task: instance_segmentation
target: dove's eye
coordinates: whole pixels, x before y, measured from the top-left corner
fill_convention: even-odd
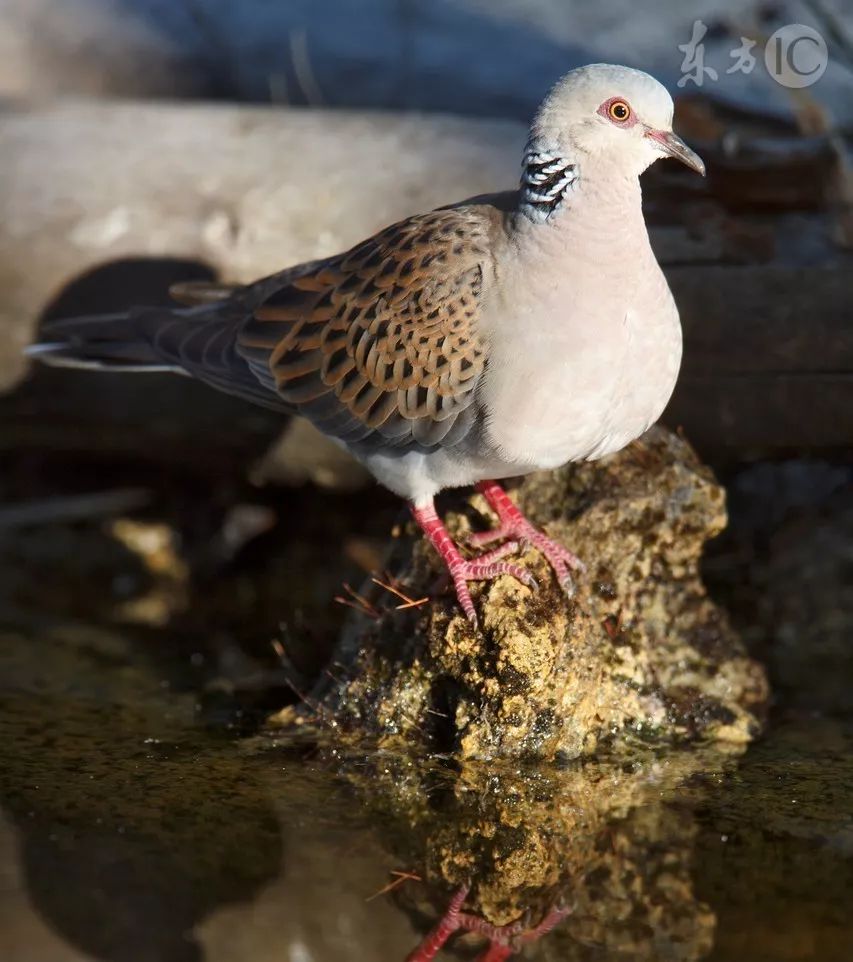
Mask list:
[[[631,115],[631,108],[625,100],[616,99],[609,104],[607,112],[610,119],[618,123],[623,123],[629,119]]]

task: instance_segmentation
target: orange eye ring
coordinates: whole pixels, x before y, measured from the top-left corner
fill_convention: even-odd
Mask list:
[[[631,109],[628,103],[623,100],[614,100],[608,107],[608,115],[610,119],[617,123],[625,123],[631,116]]]

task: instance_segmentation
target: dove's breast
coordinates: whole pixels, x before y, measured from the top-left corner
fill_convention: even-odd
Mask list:
[[[535,270],[520,274],[497,305],[493,317],[497,326],[482,392],[489,440],[507,461],[531,468],[551,468],[570,461],[596,458],[623,448],[659,418],[674,388],[681,360],[681,330],[676,307],[665,279],[646,242],[635,257],[589,259],[550,284],[538,281]]]

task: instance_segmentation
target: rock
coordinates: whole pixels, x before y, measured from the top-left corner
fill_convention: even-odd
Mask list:
[[[402,13],[396,0],[366,0],[356,6],[344,0],[293,0],[285,4],[256,0],[176,0],[1,0],[0,19],[4,58],[0,70],[0,93],[31,96],[69,93],[129,96],[209,96],[303,106],[390,107],[527,118],[545,91],[563,71],[591,59],[578,44],[552,38],[545,30],[457,2],[413,0]]]
[[[853,675],[853,653],[850,642],[853,631],[853,582],[851,575],[853,524],[853,491],[825,505],[822,516],[801,518],[786,525],[772,538],[766,560],[756,565],[753,575],[763,622],[770,628],[768,642],[773,648],[773,678],[785,691],[790,702],[806,709],[850,713],[853,709],[850,680]]]
[[[590,570],[569,603],[535,550],[523,555],[541,585],[536,593],[507,577],[473,587],[483,632],[473,630],[449,593],[432,602],[425,599],[440,570],[432,549],[408,528],[391,553],[385,580],[417,604],[399,609],[400,598],[375,584],[362,591],[369,611],[352,617],[333,662],[335,682],[315,693],[324,719],[333,718],[345,738],[452,754],[463,759],[506,757],[576,758],[624,741],[653,742],[701,739],[746,743],[758,732],[768,692],[763,670],[747,657],[724,612],[708,598],[697,570],[704,543],[723,529],[726,519],[723,490],[682,439],[658,426],[629,448],[600,462],[574,465],[525,478],[516,494],[527,515],[584,558]],[[449,529],[458,540],[480,525],[486,502],[474,495],[446,516]]]
[[[213,93],[198,41],[193,44],[189,36],[178,42],[169,37],[166,23],[158,24],[137,5],[135,10],[128,9],[129,4],[107,0],[0,0],[0,94],[5,97],[40,98],[59,95],[196,96]]]

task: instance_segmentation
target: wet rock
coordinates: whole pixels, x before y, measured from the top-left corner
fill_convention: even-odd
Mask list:
[[[589,569],[569,602],[536,550],[522,556],[541,586],[535,593],[508,576],[472,587],[483,630],[473,630],[449,593],[427,600],[440,570],[434,551],[408,527],[402,533],[388,561],[386,581],[414,606],[375,583],[362,593],[365,611],[349,620],[325,688],[315,693],[323,718],[333,720],[345,737],[375,742],[384,747],[409,746],[470,759],[504,757],[575,758],[615,743],[707,739],[744,744],[757,733],[768,690],[762,669],[747,656],[723,611],[708,598],[697,569],[704,543],[725,527],[724,491],[681,438],[657,427],[627,449],[596,464],[580,464],[530,476],[517,488],[517,499],[529,517],[584,558]],[[488,521],[485,502],[475,494],[446,515],[449,530],[459,540]],[[290,709],[272,723],[291,723],[299,716]]]

